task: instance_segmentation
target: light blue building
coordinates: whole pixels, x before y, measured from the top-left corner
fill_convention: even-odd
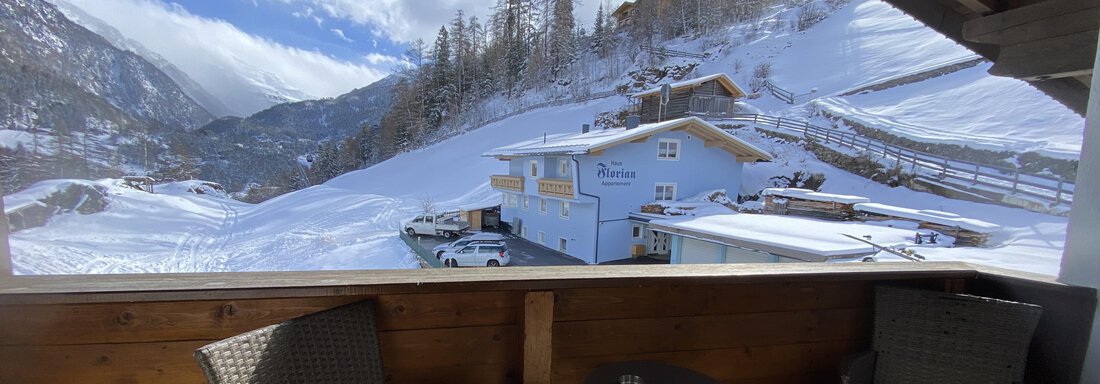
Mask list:
[[[508,162],[508,174],[491,176],[491,186],[504,194],[500,220],[512,223],[514,232],[529,240],[571,255],[592,264],[627,258],[639,253],[668,255],[670,248],[669,234],[648,231],[645,223],[630,219],[631,213],[639,212],[642,205],[655,201],[680,199],[711,190],[724,189],[735,195],[740,188],[743,163],[771,160],[768,153],[695,116],[628,128],[605,129],[542,137],[495,149],[484,154]]]

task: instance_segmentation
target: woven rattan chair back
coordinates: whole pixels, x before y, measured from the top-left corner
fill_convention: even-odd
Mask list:
[[[308,315],[231,337],[200,348],[194,353],[210,384],[358,383],[384,383],[385,379],[380,356],[374,304],[370,301],[364,301]]]
[[[874,375],[874,383],[1011,383],[1022,382],[1027,359],[1028,348],[1042,311],[1040,306],[988,298],[931,291],[883,287],[877,287],[875,291],[875,310],[873,348],[877,356]]]

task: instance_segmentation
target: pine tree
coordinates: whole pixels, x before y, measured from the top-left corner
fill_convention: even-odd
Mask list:
[[[550,43],[549,61],[551,74],[557,79],[568,66],[573,62],[576,55],[575,34],[575,22],[573,14],[573,0],[554,0],[553,5],[552,20],[552,26],[549,37]]]

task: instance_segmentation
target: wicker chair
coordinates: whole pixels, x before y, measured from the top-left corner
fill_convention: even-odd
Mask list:
[[[194,353],[210,384],[283,383],[385,383],[385,377],[381,362],[373,301],[364,301],[312,314],[238,335],[201,347]]]
[[[841,365],[842,382],[851,384],[874,383],[1016,383],[1023,381],[1029,345],[1042,311],[1040,306],[967,295],[953,294],[931,291],[884,287],[876,287],[875,292],[875,306],[873,351],[851,357]]]

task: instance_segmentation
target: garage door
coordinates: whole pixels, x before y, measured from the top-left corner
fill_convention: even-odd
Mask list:
[[[727,247],[725,261],[727,263],[769,263],[778,262],[776,257],[764,252],[734,247]]]
[[[719,245],[688,238],[684,238],[682,242],[680,261],[684,264],[722,263],[723,261],[719,255]]]

